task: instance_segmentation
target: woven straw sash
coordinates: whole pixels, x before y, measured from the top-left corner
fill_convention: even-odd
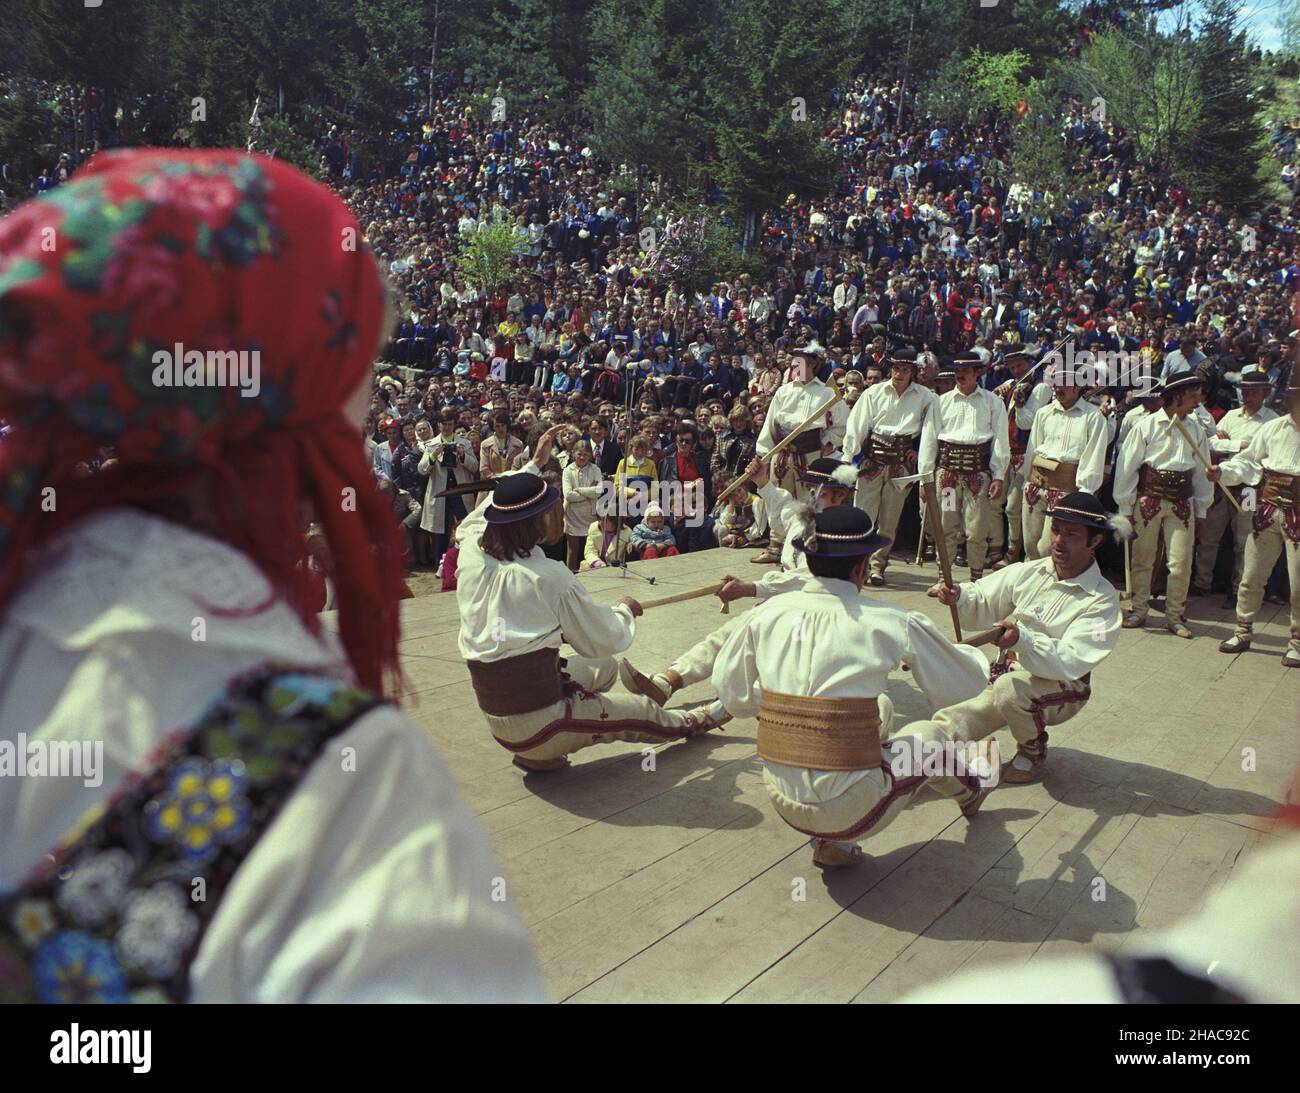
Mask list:
[[[1265,468],[1262,485],[1261,498],[1266,502],[1282,508],[1300,508],[1300,476],[1282,473]]]
[[[1076,491],[1076,474],[1078,465],[1059,461],[1035,454],[1030,471],[1030,483],[1042,489],[1053,489],[1067,493]]]
[[[877,698],[847,699],[802,696],[764,690],[761,694],[758,718],[758,753],[764,760],[790,766],[817,770],[844,771],[875,769],[882,765],[879,710]]]

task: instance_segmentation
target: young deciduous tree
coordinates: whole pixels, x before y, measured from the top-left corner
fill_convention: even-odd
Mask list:
[[[460,271],[470,283],[490,294],[512,278],[518,256],[521,250],[521,223],[517,220],[502,218],[486,224],[464,237],[458,259]]]

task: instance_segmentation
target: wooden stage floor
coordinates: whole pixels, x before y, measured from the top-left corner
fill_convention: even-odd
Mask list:
[[[504,862],[509,891],[535,939],[553,1001],[882,1002],[976,964],[999,960],[1024,962],[1089,946],[1117,951],[1145,931],[1163,927],[1195,907],[1265,835],[1262,817],[1281,801],[1300,762],[1300,672],[1280,667],[1286,634],[1286,608],[1264,605],[1253,651],[1233,657],[1216,651],[1232,624],[1218,597],[1190,601],[1191,642],[1170,635],[1153,609],[1147,631],[1124,631],[1118,649],[1094,676],[1092,699],[1077,718],[1052,730],[1051,759],[1042,784],[996,788],[972,824],[950,803],[925,789],[889,828],[863,844],[870,858],[862,867],[824,875],[812,865],[806,839],[779,820],[763,791],[753,720],[738,720],[700,740],[659,746],[654,771],[644,771],[640,744],[610,744],[582,751],[568,771],[525,777],[488,735],[456,647],[455,596],[435,593],[403,604],[403,663],[413,686],[403,705],[441,752]],[[629,594],[645,599],[710,583],[728,570],[750,580],[765,570],[747,561],[753,551],[713,551],[639,564],[657,585],[600,572],[582,578],[601,601]],[[658,670],[721,620],[715,598],[656,608],[641,619],[630,657],[644,671]],[[936,571],[895,564],[877,597],[928,613],[949,633],[947,611],[922,593]],[[902,722],[929,715],[921,692],[900,672],[888,687]],[[675,706],[713,696],[706,682],[672,699]],[[1247,748],[1255,750],[1256,770],[1242,769]],[[1014,747],[1003,729],[1003,755]]]

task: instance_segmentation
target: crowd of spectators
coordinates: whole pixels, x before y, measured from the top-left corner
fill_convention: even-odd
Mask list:
[[[411,538],[411,565],[437,567],[453,541],[454,525],[476,493],[434,495],[523,465],[545,428],[564,423],[548,472],[566,494],[566,542],[555,550],[574,569],[714,547],[750,546],[765,541],[763,507],[743,492],[717,511],[716,496],[749,461],[772,394],[786,381],[791,349],[814,340],[827,347],[824,375],[842,379],[850,400],[885,376],[890,356],[921,353],[920,382],[936,387],[943,362],[971,349],[991,365],[980,382],[993,389],[1009,378],[1003,355],[1024,343],[1048,347],[1071,336],[1078,351],[1151,351],[1160,368],[1186,360],[1205,374],[1208,409],[1217,417],[1234,404],[1231,381],[1246,363],[1261,362],[1282,391],[1293,354],[1292,297],[1298,272],[1295,206],[1275,208],[1247,223],[1215,202],[1198,202],[1139,159],[1123,131],[1068,103],[1061,120],[1064,139],[1083,152],[1081,171],[1061,184],[1072,197],[1053,215],[1010,176],[1010,130],[997,124],[940,125],[908,110],[899,122],[897,84],[863,74],[838,96],[837,115],[822,135],[840,162],[832,191],[815,201],[792,198],[761,216],[757,246],[767,272],[720,279],[708,293],[689,294],[647,262],[637,234],[662,205],[657,183],[640,196],[625,189],[626,173],[596,159],[576,128],[527,115],[492,122],[477,106],[482,92],[455,74],[439,76],[433,103],[414,104],[374,155],[360,156],[355,134],[333,126],[319,137],[319,172],[351,204],[400,301],[400,315],[381,359],[367,432],[375,468]],[[489,289],[469,282],[457,262],[468,236],[502,219],[516,224],[518,255],[509,281]],[[670,482],[684,485],[660,511],[607,516],[613,497]],[[1131,390],[1114,375],[1102,383],[1109,406],[1122,416],[1134,403]],[[80,158],[69,153],[42,176],[53,186]]]

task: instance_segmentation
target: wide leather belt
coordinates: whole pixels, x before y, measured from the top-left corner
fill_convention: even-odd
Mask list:
[[[1064,493],[1075,492],[1078,464],[1067,463],[1036,455],[1031,466],[1029,480],[1031,484],[1042,489],[1058,490]]]
[[[793,695],[763,689],[760,699],[757,749],[760,757],[767,761],[806,769],[844,771],[877,769],[882,766],[879,707],[876,698],[842,699]]]
[[[1260,496],[1263,501],[1281,508],[1300,508],[1300,476],[1270,470],[1265,467],[1260,492]]]
[[[980,443],[967,444],[944,441],[938,441],[938,463],[941,468],[961,474],[968,474],[986,472],[990,470],[993,443],[991,439]]]
[[[534,712],[562,701],[564,697],[559,649],[542,649],[534,652],[491,662],[466,661],[480,710],[492,716],[512,716]]]
[[[820,453],[822,446],[821,433],[820,429],[810,427],[797,436],[788,447],[796,453],[805,455],[815,452]],[[791,430],[783,430],[777,427],[777,442],[785,439]]]
[[[1180,471],[1162,471],[1145,464],[1139,470],[1138,494],[1144,496],[1151,496],[1173,501],[1181,501],[1192,497],[1194,493],[1193,474],[1192,470]]]
[[[915,448],[916,437],[907,435],[885,435],[873,433],[868,441],[868,459],[873,463],[891,466],[905,464],[909,453]]]

